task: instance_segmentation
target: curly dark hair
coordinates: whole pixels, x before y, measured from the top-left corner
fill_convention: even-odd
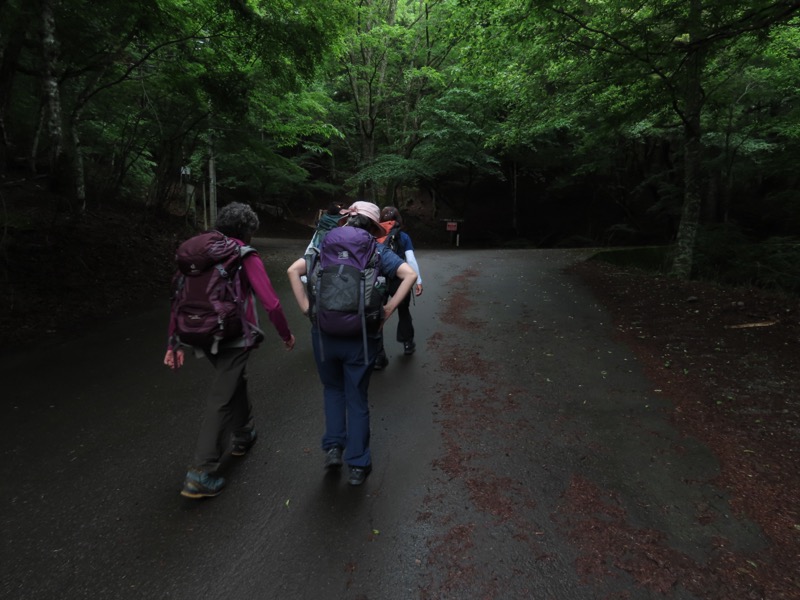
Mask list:
[[[219,211],[216,221],[215,228],[226,236],[233,237],[248,243],[252,236],[258,229],[260,223],[257,215],[253,209],[247,204],[234,202],[227,205]]]

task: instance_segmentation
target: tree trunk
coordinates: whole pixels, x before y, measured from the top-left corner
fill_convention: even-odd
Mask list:
[[[45,101],[43,101],[40,107],[39,116],[35,133],[31,145],[29,157],[29,168],[32,175],[36,175],[37,171],[37,160],[39,145],[42,133],[47,117],[47,106]]]
[[[217,216],[217,206],[216,171],[213,141],[213,132],[209,139],[209,158],[208,162],[209,182],[209,220],[212,227],[215,225]]]
[[[68,122],[69,126],[71,145],[70,151],[72,172],[72,180],[74,184],[74,194],[77,201],[80,214],[86,211],[86,181],[83,152],[79,133],[84,110],[93,94],[97,84],[110,66],[107,62],[104,67],[95,71],[86,81],[83,88],[76,101]]]
[[[715,168],[709,173],[708,185],[705,194],[705,202],[703,203],[702,222],[707,223],[718,223],[722,222],[721,215],[720,187],[719,182],[722,176],[719,169]]]
[[[6,116],[11,103],[13,83],[17,71],[18,61],[25,42],[25,29],[16,22],[12,27],[12,33],[7,44],[1,49],[0,64],[0,174],[5,172],[12,149],[6,126]]]
[[[689,279],[692,273],[695,244],[699,227],[699,218],[701,206],[701,198],[698,171],[698,162],[701,156],[699,131],[685,131],[684,168],[684,200],[676,242],[676,248],[672,268],[672,274],[682,279]]]
[[[71,131],[72,149],[72,179],[74,183],[74,192],[77,203],[79,213],[84,213],[86,209],[86,195],[85,172],[83,156],[81,144],[77,130],[77,123],[73,123]]]
[[[361,166],[365,167],[373,164],[375,157],[374,119],[368,118],[366,123],[362,123],[361,130]],[[375,201],[375,188],[374,183],[370,181],[361,184],[359,192],[363,200]]]
[[[516,235],[519,236],[518,221],[518,172],[516,159],[512,163],[512,228]]]
[[[50,170],[51,182],[55,181],[60,174],[63,149],[63,127],[61,103],[57,67],[59,45],[56,37],[54,7],[56,0],[42,0],[41,6],[42,44],[43,57],[44,61],[42,79],[44,96],[47,102],[48,110],[47,128],[50,141]]]
[[[672,267],[672,275],[682,279],[690,279],[692,272],[695,246],[702,203],[700,177],[702,156],[701,135],[701,114],[703,102],[702,77],[704,65],[704,52],[701,47],[693,46],[689,49],[687,64],[684,121],[684,199]],[[689,32],[691,41],[701,39],[702,32],[701,13],[701,0],[691,0],[689,15]]]
[[[398,193],[401,186],[396,178],[391,178],[387,183],[385,189],[385,201],[386,205],[397,206],[395,207],[401,208],[400,203],[399,193]]]

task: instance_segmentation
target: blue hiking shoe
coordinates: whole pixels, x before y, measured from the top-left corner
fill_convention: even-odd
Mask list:
[[[222,490],[225,485],[225,479],[196,469],[190,469],[187,473],[183,488],[180,493],[184,497],[196,499],[217,496]]]

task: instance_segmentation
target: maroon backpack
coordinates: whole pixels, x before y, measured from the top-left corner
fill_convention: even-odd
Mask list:
[[[256,250],[249,246],[243,246],[217,231],[209,231],[188,239],[179,246],[176,252],[177,271],[173,277],[172,309],[175,325],[175,339],[171,340],[172,347],[182,344],[209,349],[214,355],[221,341],[244,337],[246,347],[257,343],[258,328],[246,320],[247,305],[248,301],[242,283],[242,263],[244,256]]]

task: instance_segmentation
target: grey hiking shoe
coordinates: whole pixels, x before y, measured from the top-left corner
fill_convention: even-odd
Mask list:
[[[225,485],[225,479],[196,469],[190,469],[187,473],[182,491],[179,493],[184,497],[196,499],[200,498],[217,496],[221,491]]]
[[[343,463],[342,456],[342,450],[339,446],[335,446],[325,451],[325,456],[324,469],[332,469],[341,467]]]
[[[349,474],[348,483],[353,486],[357,486],[363,484],[367,476],[368,476],[372,469],[371,465],[364,467],[350,466]]]

